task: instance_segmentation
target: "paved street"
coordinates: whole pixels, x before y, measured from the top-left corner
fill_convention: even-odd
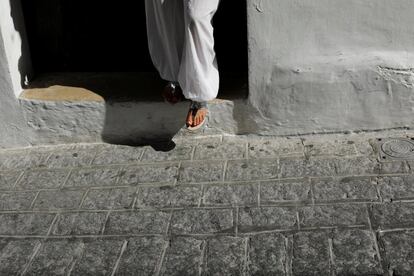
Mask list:
[[[0,150],[0,275],[271,275],[414,275],[414,166],[409,139],[402,143],[385,143],[387,137],[414,137],[412,133],[401,131],[360,134],[292,137],[283,138],[215,136],[200,138],[182,137],[166,145],[136,147],[102,144],[85,144],[6,150]],[[160,148],[174,148],[165,152],[153,148]]]

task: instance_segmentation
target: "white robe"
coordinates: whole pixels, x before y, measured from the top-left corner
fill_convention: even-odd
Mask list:
[[[166,80],[179,83],[186,98],[198,102],[211,100],[217,97],[219,86],[219,76],[214,46],[213,28],[211,21],[217,9],[220,0],[146,0],[147,29],[149,49],[152,60],[161,77]]]

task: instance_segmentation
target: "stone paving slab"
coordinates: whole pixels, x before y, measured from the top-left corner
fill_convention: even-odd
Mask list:
[[[414,132],[395,132],[295,137],[214,136],[201,139],[190,136],[176,139],[168,144],[137,147],[103,144],[62,145],[6,150],[0,150],[0,275],[279,275],[288,276],[319,275],[387,275],[414,275],[413,251],[414,241],[414,162],[409,160],[382,160],[376,145],[376,138],[414,136]]]

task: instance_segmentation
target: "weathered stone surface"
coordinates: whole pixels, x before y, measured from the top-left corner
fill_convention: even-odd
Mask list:
[[[81,256],[76,263],[71,271],[71,275],[111,275],[118,257],[120,254],[123,242],[122,240],[92,239],[94,240],[83,240],[84,244],[84,248]]]
[[[185,207],[195,207],[199,205],[201,199],[202,191],[202,185],[180,185],[178,186],[160,186],[156,187],[144,186],[138,188],[136,204],[135,205],[136,208],[162,208]]]
[[[362,230],[357,229],[353,230],[339,230],[335,231],[332,241],[332,248],[334,264],[336,275],[381,275],[385,272],[382,269],[380,262],[380,257],[377,253],[374,237],[375,238],[373,233],[367,230]]]
[[[31,171],[26,171],[23,176],[18,182],[15,189],[22,190],[28,190],[47,189],[58,188],[63,185],[67,178],[69,174],[70,170],[35,170]]]
[[[90,165],[95,154],[87,150],[86,150],[81,146],[77,146],[75,147],[68,147],[65,149],[60,149],[52,152],[47,161],[47,167],[52,168],[66,168],[84,166]]]
[[[414,198],[414,175],[408,175],[406,176],[380,177],[378,179],[378,185],[382,199],[386,201],[391,201],[403,199],[409,199]]]
[[[93,186],[97,187],[102,186],[116,186],[119,173],[119,167],[109,167],[107,168],[101,168],[79,169],[73,170],[70,175],[67,182],[65,183],[65,187],[89,187]]]
[[[84,248],[84,244],[78,240],[55,240],[51,239],[44,242],[40,250],[36,255],[29,267],[28,266],[27,275],[67,275],[72,267],[73,263],[77,261],[80,257]]]
[[[194,157],[195,160],[203,160],[226,159],[241,159],[246,158],[246,143],[237,143],[231,142],[233,143],[219,143],[203,144],[199,145],[195,148]]]
[[[394,203],[376,204],[372,206],[372,217],[373,215],[372,226],[376,229],[388,229],[408,227],[414,227],[414,203],[404,203],[396,202]]]
[[[156,211],[130,211],[126,212],[112,212],[109,216],[105,229],[104,234],[108,235],[131,234],[165,234],[167,230],[170,214],[166,212]]]
[[[245,275],[246,269],[247,263],[246,265],[247,260],[245,255],[245,251],[247,240],[242,238],[226,237],[213,238],[215,239],[208,240],[207,251],[207,261],[205,275]]]
[[[24,169],[30,164],[29,162],[31,158],[28,154],[30,152],[28,151],[22,150],[18,150],[16,151],[12,151],[2,152],[2,154],[0,154],[0,170],[15,170]]]
[[[301,179],[285,180],[265,181],[267,182],[262,181],[260,184],[260,204],[264,205],[288,202],[290,201],[301,202],[306,203],[311,201],[311,191],[310,182],[308,179],[302,178]]]
[[[380,173],[383,174],[398,174],[409,173],[410,168],[409,167],[406,161],[395,161],[393,162],[381,162],[380,165]]]
[[[206,234],[229,233],[234,233],[233,216],[232,209],[191,209],[189,210],[182,210],[174,211],[171,222],[170,230],[172,234]]]
[[[46,210],[67,209],[78,209],[82,199],[85,192],[84,190],[57,190],[55,191],[41,191],[36,199],[34,206],[34,210]]]
[[[15,213],[9,213],[7,214],[0,214],[0,235],[46,235],[50,226],[55,215],[53,214],[39,214],[21,213],[23,214]]]
[[[226,180],[232,181],[255,180],[259,180],[274,179],[278,177],[278,165],[276,159],[272,160],[234,160],[228,161],[227,169],[226,174]]]
[[[100,234],[104,225],[106,219],[107,213],[105,212],[83,212],[81,213],[63,213],[59,214],[55,223],[54,224],[51,234],[54,235],[96,235]]]
[[[131,166],[121,169],[120,174],[119,185],[135,185],[145,183],[153,183],[157,182],[168,183],[174,183],[177,178],[178,172],[178,164],[174,163],[169,164],[159,164],[151,165]]]
[[[181,165],[178,182],[183,183],[189,183],[208,182],[221,181],[223,178],[223,172],[224,162],[220,161],[213,162],[213,161],[208,162],[200,161],[194,161],[190,162],[183,162]]]
[[[327,159],[315,158],[311,159],[297,158],[283,158],[279,160],[280,164],[280,178],[293,178],[310,176],[314,177],[331,176],[336,175],[336,163],[337,159]]]
[[[351,156],[357,154],[355,146],[355,142],[350,140],[345,140],[323,141],[310,141],[304,140],[305,150],[306,148],[305,154],[308,156]]]
[[[258,205],[258,183],[252,184],[245,183],[243,184],[217,184],[205,185],[204,190],[203,205],[208,206],[247,206]]]
[[[371,159],[363,156],[364,157],[346,158],[338,159],[336,163],[337,170],[337,174],[341,176],[348,176],[369,175],[373,175],[379,173],[379,166],[376,160],[372,158]]]
[[[31,204],[35,197],[36,193],[32,192],[9,192],[7,193],[0,193],[0,210],[27,210],[30,208]]]
[[[154,148],[150,147],[145,147],[143,155],[141,161],[144,162],[168,161],[188,160],[192,159],[191,158],[193,147],[194,146],[189,145],[177,145],[171,150],[167,151],[155,150]]]
[[[318,276],[323,275],[331,275],[331,267],[329,259],[329,249],[327,233],[323,232],[302,232],[293,235],[293,242],[292,275],[297,276],[307,275],[311,276],[312,275]]]
[[[178,237],[172,239],[166,251],[165,257],[162,266],[161,271],[161,275],[198,275],[202,265],[202,259],[203,241],[192,238],[182,238]]]
[[[268,158],[284,156],[289,156],[304,155],[304,148],[300,139],[286,139],[282,141],[274,139],[264,138],[263,139],[253,140],[249,142],[248,147],[248,157],[253,159],[262,158]]]
[[[276,233],[270,234],[262,234],[251,236],[249,239],[248,251],[249,261],[248,271],[249,275],[286,275],[286,270],[290,269],[287,256],[288,256],[287,239],[283,235]]]
[[[238,222],[238,226],[239,232],[258,232],[272,230],[282,230],[297,229],[297,217],[295,208],[291,207],[273,207],[251,208],[246,207],[239,210]]]
[[[375,201],[379,199],[377,192],[375,178],[367,177],[346,177],[344,178],[322,178],[312,179],[313,190],[316,203],[317,202],[323,202],[346,201]]]
[[[303,207],[299,208],[299,218],[301,227],[321,227],[344,226],[367,226],[368,224],[367,210],[365,205],[356,205],[343,205],[321,206],[313,206]]]
[[[120,263],[115,275],[143,275],[141,276],[150,275],[154,275],[156,271],[157,265],[160,261],[165,245],[166,241],[160,238],[149,238],[143,237],[141,238],[132,238],[128,239],[128,243],[125,251],[121,257]]]
[[[384,256],[387,263],[387,267],[389,267],[389,271],[390,275],[405,275],[409,276],[414,275],[414,232],[390,232],[388,233],[383,233],[380,238],[383,244],[384,248]]]
[[[39,246],[40,242],[36,240],[9,240],[5,242],[4,246],[1,246],[2,241],[0,241],[0,275],[19,275],[22,273],[25,266],[29,261],[32,254],[33,254],[35,247]]]
[[[136,190],[135,186],[130,188],[112,188],[94,189],[90,189],[87,194],[81,207],[83,209],[99,210],[118,209],[131,209],[133,204],[134,199],[136,195]]]
[[[15,185],[19,177],[22,173],[22,172],[17,171],[15,172],[8,172],[0,173],[0,190],[8,190],[12,189]]]
[[[99,150],[91,163],[94,165],[121,164],[138,163],[140,159],[142,152],[142,148],[131,147],[127,146],[107,146]]]

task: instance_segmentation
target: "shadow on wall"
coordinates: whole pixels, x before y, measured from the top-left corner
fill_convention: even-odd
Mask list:
[[[149,144],[153,141],[169,141],[184,127],[189,101],[174,106],[164,103],[160,95],[164,84],[148,63],[144,1],[126,2],[122,5],[98,5],[103,11],[98,15],[92,11],[96,8],[96,2],[83,3],[75,0],[22,0],[23,8],[26,19],[26,27],[31,48],[36,77],[27,88],[26,92],[37,95],[31,98],[27,97],[21,100],[31,125],[35,128],[36,135],[45,142],[51,141],[72,142],[80,141],[84,142],[104,140],[109,143],[133,145]],[[234,6],[223,1],[215,18],[216,30],[216,44],[222,81],[219,96],[223,99],[245,99],[247,95],[247,26],[240,27],[239,19],[246,24],[246,9],[244,0],[240,2],[240,13],[228,22],[228,14],[234,11]],[[22,24],[21,7],[18,1],[11,0],[13,4],[13,17],[16,25]],[[143,51],[132,51],[131,46],[122,51],[117,40],[121,36]],[[241,45],[239,51],[227,41],[239,41]],[[110,25],[105,15],[106,11],[113,15]],[[29,99],[49,98],[40,103]],[[242,113],[236,103],[234,107],[236,113]],[[108,40],[108,35],[116,38]],[[131,4],[134,8],[125,8]],[[84,8],[79,11],[79,4]],[[25,42],[22,47],[29,45]],[[115,51],[110,47],[117,47]]]

